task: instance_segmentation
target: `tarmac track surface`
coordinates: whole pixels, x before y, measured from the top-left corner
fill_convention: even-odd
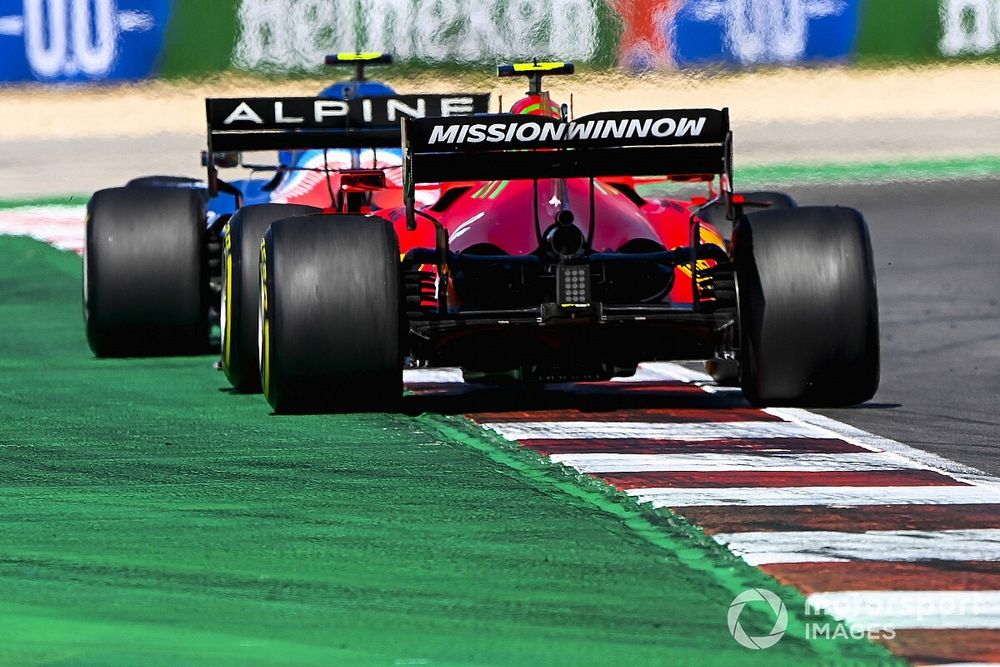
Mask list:
[[[819,412],[861,428],[996,474],[1000,473],[1000,290],[1000,219],[1000,182],[987,180],[849,186],[794,188],[789,190],[801,204],[833,203],[859,208],[868,219],[876,255],[882,335],[882,378],[880,390],[873,401],[861,407]]]

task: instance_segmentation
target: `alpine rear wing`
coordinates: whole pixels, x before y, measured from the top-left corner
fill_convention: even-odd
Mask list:
[[[224,184],[218,178],[216,154],[252,151],[324,149],[397,148],[401,146],[400,119],[431,116],[452,117],[487,112],[489,104],[489,94],[427,94],[352,98],[348,100],[305,97],[261,98],[219,98],[206,100],[206,113],[208,126],[208,144],[205,159],[210,193],[214,196]]]
[[[399,124],[401,118],[440,116],[445,118],[487,112],[489,103],[489,94],[456,94],[452,95],[407,95],[376,97],[362,97],[345,100],[311,97],[206,99],[209,152],[344,148],[399,147],[401,143]]]

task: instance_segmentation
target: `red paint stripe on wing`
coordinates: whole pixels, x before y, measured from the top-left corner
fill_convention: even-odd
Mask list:
[[[851,453],[868,451],[862,447],[838,439],[784,438],[767,438],[763,439],[726,439],[691,442],[674,440],[622,439],[553,440],[547,439],[523,440],[520,443],[544,455],[598,453],[637,454],[689,454],[693,453],[744,454],[772,454]]]
[[[1000,504],[867,506],[846,508],[797,506],[751,507],[683,507],[676,510],[693,523],[699,525],[709,534],[751,531],[793,531],[816,530],[847,532],[862,532],[870,530],[922,530],[979,529],[1000,528]]]
[[[974,662],[1000,662],[1000,630],[959,630],[951,629],[933,630],[922,629],[918,630],[897,630],[895,638],[891,640],[878,640],[895,654],[919,665]]]
[[[643,488],[719,488],[740,487],[755,488],[808,487],[843,487],[964,486],[968,485],[935,471],[919,470],[900,470],[853,472],[785,472],[741,471],[698,472],[603,473],[600,477],[621,490]]]
[[[866,561],[862,563],[853,562],[795,563],[762,565],[761,569],[784,584],[795,586],[808,595],[817,592],[852,591],[985,591],[1000,590],[1000,562],[966,561],[937,561],[925,563],[911,563]]]

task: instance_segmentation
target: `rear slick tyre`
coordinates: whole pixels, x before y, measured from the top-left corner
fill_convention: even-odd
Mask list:
[[[201,179],[179,176],[156,175],[133,178],[127,182],[126,187],[146,187],[187,188],[196,189],[207,194],[207,190],[202,184]]]
[[[328,413],[362,411],[392,411],[397,409],[402,393],[401,317],[400,278],[398,240],[390,223],[379,218],[349,215],[323,215],[274,222],[266,232],[261,250],[260,348],[263,392],[276,413]]]
[[[872,249],[866,222],[857,210],[838,207],[804,207],[791,209],[762,211],[742,217],[735,228],[733,245],[739,296],[741,343],[740,383],[746,398],[756,405],[835,407],[861,403],[873,397],[879,384],[879,332],[877,297]]]
[[[154,356],[200,354],[209,352],[209,287],[205,233],[205,201],[202,193],[192,189],[131,186],[104,190],[95,193],[88,204],[84,266],[84,316],[89,345],[97,357]]]
[[[240,208],[224,228],[221,319],[222,366],[228,380],[238,392],[257,393],[261,391],[258,344],[258,318],[260,286],[259,263],[261,242],[268,227],[273,221],[318,213],[320,209],[308,206],[289,204],[263,204]]]

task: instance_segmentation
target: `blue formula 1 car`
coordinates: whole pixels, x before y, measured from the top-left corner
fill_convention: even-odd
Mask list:
[[[241,308],[239,301],[256,304],[259,287],[257,265],[260,241],[271,221],[320,212],[359,213],[402,205],[402,160],[398,118],[481,113],[488,111],[489,95],[397,95],[389,85],[365,79],[366,66],[392,64],[391,55],[375,53],[342,53],[325,58],[328,65],[354,67],[354,77],[328,86],[316,98],[250,98],[206,100],[210,134],[202,162],[209,172],[206,180],[174,176],[146,176],[94,194],[88,206],[83,295],[86,330],[90,346],[97,357],[154,356],[207,353],[220,347],[212,327],[220,324],[224,371],[235,387],[251,392],[258,387],[256,329],[256,308]],[[244,160],[243,152],[277,151],[272,163],[254,164]],[[220,179],[220,169],[244,167],[249,175],[233,180]],[[440,192],[431,186],[419,194],[432,203]],[[323,149],[313,149],[315,133],[324,134]],[[242,317],[227,321],[227,311]]]

